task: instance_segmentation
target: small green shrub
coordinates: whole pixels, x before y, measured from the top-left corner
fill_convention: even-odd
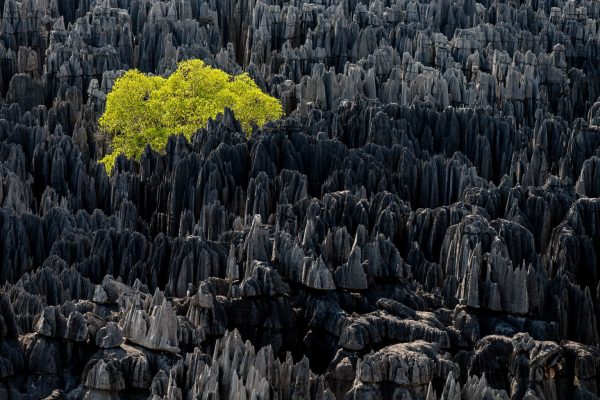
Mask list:
[[[231,76],[221,70],[210,67],[200,60],[190,60],[179,63],[176,71],[167,78],[146,75],[136,70],[130,70],[116,80],[106,102],[106,110],[99,120],[100,130],[109,135],[112,152],[100,160],[110,174],[119,153],[139,160],[147,144],[160,153],[165,149],[169,135],[182,134],[189,139],[198,128],[205,126],[209,118],[214,118],[227,107],[233,110],[244,131],[249,135],[253,125],[261,126],[268,121],[280,118],[283,114],[281,103],[275,98],[261,91],[254,81],[245,73],[237,76]]]

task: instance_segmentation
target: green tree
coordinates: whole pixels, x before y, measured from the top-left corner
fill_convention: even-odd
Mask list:
[[[283,114],[281,103],[275,98],[261,91],[254,81],[245,73],[237,76],[231,76],[221,70],[210,67],[200,60],[190,60],[179,63],[176,71],[167,78],[146,75],[136,70],[130,70],[116,80],[106,102],[106,110],[99,120],[99,128],[109,136],[112,152],[100,160],[110,173],[117,156],[121,153],[128,157],[139,159],[148,143],[155,151],[161,152],[165,149],[169,135],[182,134],[189,139],[195,131],[206,124],[209,118],[214,118],[227,107],[233,110],[244,131],[249,135],[254,125],[261,126],[268,121],[280,118]]]

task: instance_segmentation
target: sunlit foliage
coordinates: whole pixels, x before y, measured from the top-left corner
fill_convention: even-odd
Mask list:
[[[167,78],[146,75],[136,70],[127,71],[123,76],[116,80],[106,102],[106,110],[99,120],[99,128],[109,136],[112,152],[102,159],[107,171],[111,171],[117,156],[122,153],[128,157],[139,159],[148,143],[157,152],[164,151],[170,135],[182,134],[189,139],[195,131],[204,126],[210,118],[214,118],[227,107],[233,110],[244,131],[249,135],[254,125],[261,126],[268,121],[281,117],[283,113],[280,101],[263,92],[247,74],[231,76],[221,70],[210,67],[200,60],[189,60],[180,63],[176,71]]]

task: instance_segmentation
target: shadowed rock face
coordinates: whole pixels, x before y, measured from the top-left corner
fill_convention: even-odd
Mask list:
[[[428,0],[319,0],[273,1],[203,0],[70,1],[0,0],[0,399],[354,399],[592,399],[600,396],[600,38],[600,2],[592,0]],[[262,89],[281,99],[287,117],[255,130],[248,141],[230,110],[199,129],[190,141],[172,136],[163,155],[147,149],[139,162],[119,157],[111,177],[96,161],[110,150],[96,126],[115,78],[129,68],[166,76],[188,58],[199,58],[232,74],[247,71]]]

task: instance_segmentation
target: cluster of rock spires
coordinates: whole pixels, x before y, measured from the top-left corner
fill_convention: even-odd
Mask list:
[[[8,399],[388,399],[594,399],[600,396],[600,4],[594,0],[292,0],[102,0],[70,1],[0,0],[0,399]],[[98,134],[97,121],[113,81],[127,68],[165,75],[186,58],[200,58],[233,74],[246,70],[262,88],[282,100],[287,117],[257,129],[247,141],[230,110],[198,130],[190,141],[173,136],[164,155],[147,149],[140,162],[120,157],[111,176],[96,161],[110,149]]]

